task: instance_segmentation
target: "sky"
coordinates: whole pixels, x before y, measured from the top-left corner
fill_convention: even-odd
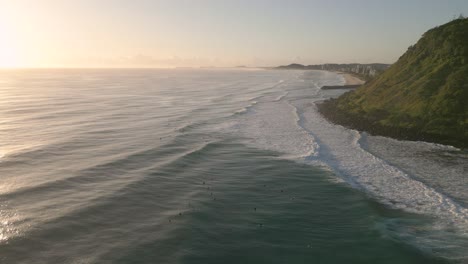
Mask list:
[[[468,0],[462,0],[248,0],[38,0],[0,0],[0,67],[140,67],[257,66],[276,66],[295,62],[305,64],[340,63],[393,63],[429,29],[448,22],[462,13],[468,16]]]

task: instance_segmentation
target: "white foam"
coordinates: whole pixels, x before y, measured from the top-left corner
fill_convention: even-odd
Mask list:
[[[303,162],[307,162],[317,165],[327,165],[340,175],[350,184],[364,190],[384,203],[395,208],[404,209],[411,212],[440,216],[468,227],[468,210],[437,191],[414,179],[398,168],[377,157],[366,150],[360,144],[361,133],[328,122],[319,114],[313,101],[321,100],[318,93],[321,84],[334,84],[342,82],[342,76],[325,72],[314,72],[313,85],[306,90],[302,84],[295,83],[293,79],[284,81],[289,85],[282,88],[284,92],[278,97],[265,101],[264,98],[247,114],[240,117],[235,132],[249,139],[249,143],[261,148],[281,152],[287,157],[294,157]]]
[[[367,151],[367,146],[361,146],[361,134],[357,131],[348,129],[338,125],[331,124],[318,113],[314,101],[323,100],[319,88],[323,85],[335,85],[343,81],[341,76],[335,74],[314,72],[312,78],[305,83],[300,81],[286,80],[287,85],[280,87],[284,91],[281,96],[275,98],[270,96],[259,99],[260,103],[250,108],[249,112],[237,118],[238,125],[231,131],[246,138],[248,143],[260,148],[284,153],[283,157],[314,165],[327,166],[347,182],[353,186],[362,190],[381,202],[393,208],[419,214],[428,215],[437,219],[434,227],[423,235],[417,233],[415,240],[420,246],[430,248],[434,246],[443,251],[445,246],[438,242],[437,238],[443,241],[463,241],[452,243],[453,249],[458,253],[447,253],[457,257],[465,257],[463,251],[457,250],[467,244],[468,234],[468,209],[454,201],[449,197],[413,178],[404,171]],[[415,142],[423,145],[429,143]]]
[[[414,179],[396,167],[389,164],[385,161],[373,155],[362,148],[359,143],[360,136],[359,132],[329,123],[318,113],[315,107],[309,107],[302,113],[303,121],[303,127],[315,135],[323,146],[327,146],[320,154],[320,158],[335,170],[345,177],[347,181],[354,185],[358,185],[367,192],[381,201],[395,208],[404,209],[410,212],[441,216],[454,222],[468,227],[468,210],[433,189]]]
[[[404,141],[378,136],[369,136],[364,132],[359,142],[362,148],[376,156],[399,168],[414,178],[423,182],[427,185],[432,186],[438,191],[451,197],[463,206],[468,205],[468,193],[466,192],[468,185],[466,168],[468,155],[455,147],[425,142],[408,141]]]
[[[252,101],[251,104],[247,105],[249,106],[243,107],[243,108],[236,111],[235,110],[235,114],[243,114],[247,112],[249,112],[247,111],[259,102],[256,101]]]
[[[248,143],[260,148],[278,152],[284,153],[284,157],[292,159],[314,155],[317,151],[318,146],[311,135],[297,126],[297,121],[293,107],[286,102],[278,101],[266,102],[257,104],[249,113],[239,117],[239,126],[235,126],[232,132],[246,138]]]
[[[288,95],[288,92],[284,92],[284,93],[278,96],[274,101],[279,101],[283,99],[284,97]]]

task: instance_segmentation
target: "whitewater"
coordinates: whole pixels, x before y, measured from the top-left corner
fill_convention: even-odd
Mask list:
[[[335,72],[255,69],[206,69],[58,70],[12,70],[0,72],[0,176],[0,259],[7,263],[203,263],[254,261],[258,263],[300,263],[305,260],[333,263],[349,260],[359,263],[427,263],[462,262],[468,260],[468,182],[467,177],[468,153],[454,147],[424,142],[404,141],[371,135],[331,123],[318,113],[317,104],[346,91],[319,89],[325,85],[342,85],[346,80]]]
[[[390,207],[437,218],[434,224],[425,230],[409,230],[410,235],[414,235],[415,243],[422,247],[431,248],[434,244],[441,243],[440,247],[448,250],[447,257],[465,258],[463,250],[467,246],[468,230],[468,215],[466,189],[468,181],[466,171],[466,154],[454,147],[424,142],[401,141],[377,136],[373,136],[329,122],[318,112],[316,104],[328,98],[335,97],[341,92],[329,92],[319,88],[325,85],[344,85],[343,77],[332,78],[335,73],[311,71],[301,73],[297,77],[281,83],[286,93],[273,100],[268,95],[263,97],[262,104],[255,104],[253,109],[239,123],[238,131],[245,134],[251,144],[267,149],[284,153],[284,158],[291,158],[299,162],[326,167],[336,173],[344,181],[354,187],[364,191],[374,198]],[[455,156],[441,162],[431,158],[427,153],[439,153],[439,157],[447,153]],[[412,169],[405,170],[406,159],[411,159]],[[429,174],[425,169],[428,163],[433,165]],[[439,177],[438,181],[424,180]],[[445,182],[443,188],[439,182]],[[442,242],[440,236],[446,236]],[[450,240],[455,243],[447,245]],[[422,156],[426,153],[426,159]],[[453,254],[461,254],[454,257]]]

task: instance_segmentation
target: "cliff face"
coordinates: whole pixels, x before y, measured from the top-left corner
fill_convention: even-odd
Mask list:
[[[430,137],[438,138],[438,142],[460,145],[459,142],[468,141],[468,19],[458,19],[446,24],[427,31],[419,41],[408,49],[389,69],[357,90],[346,94],[337,99],[325,103],[325,107],[329,110],[333,107],[346,121],[345,115],[350,120],[360,119],[359,123],[365,123],[379,127],[383,129],[388,128],[405,130],[423,134]]]

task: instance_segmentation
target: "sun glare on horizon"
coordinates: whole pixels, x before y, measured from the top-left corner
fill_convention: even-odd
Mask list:
[[[12,68],[21,67],[23,62],[21,56],[21,54],[18,47],[19,47],[17,39],[14,34],[13,30],[5,22],[0,25],[0,34],[1,38],[0,45],[0,68]]]
[[[0,68],[15,68],[23,66],[21,62],[20,56],[18,56],[18,53],[13,49],[3,45],[4,44],[0,44]]]

